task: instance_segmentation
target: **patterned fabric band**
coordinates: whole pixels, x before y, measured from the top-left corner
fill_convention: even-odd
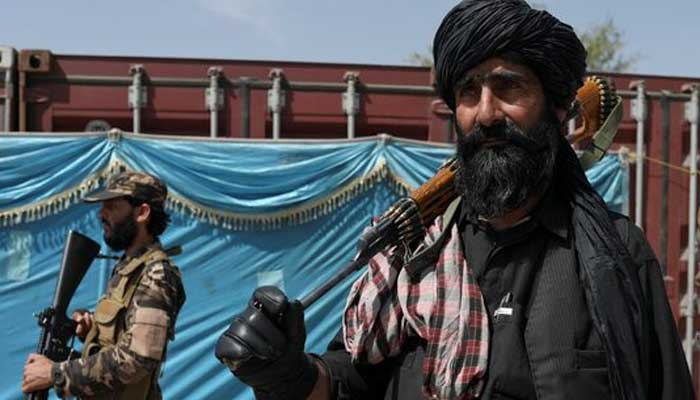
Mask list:
[[[423,391],[426,396],[435,396],[442,399],[470,399],[478,397],[483,387],[488,355],[489,337],[488,319],[481,293],[474,276],[465,260],[456,224],[453,224],[448,238],[438,257],[434,268],[424,268],[416,279],[412,279],[404,267],[404,255],[401,249],[393,249],[386,253],[380,253],[372,259],[366,272],[352,287],[343,317],[343,332],[346,349],[351,353],[354,362],[376,364],[387,358],[398,355],[407,339],[416,334],[427,342],[423,364]],[[443,219],[439,218],[429,230],[417,253],[435,243],[443,230]]]

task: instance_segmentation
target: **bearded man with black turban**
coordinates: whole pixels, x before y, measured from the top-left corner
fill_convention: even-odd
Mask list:
[[[266,345],[277,350],[229,366],[237,377],[252,387],[259,398],[290,399],[594,399],[598,400],[693,399],[693,389],[681,345],[667,299],[658,262],[642,232],[625,217],[609,211],[589,183],[574,152],[562,134],[562,126],[584,76],[586,51],[572,29],[545,11],[534,10],[522,0],[463,0],[444,17],[433,42],[437,92],[453,112],[459,133],[457,147],[457,188],[460,196],[434,224],[410,260],[400,248],[373,257],[365,274],[355,283],[348,298],[341,331],[322,356],[303,353],[305,333],[301,304],[292,301],[276,332],[270,321],[256,321],[260,313],[243,314],[231,325],[232,338],[222,340],[233,352],[258,354]],[[259,288],[250,304],[270,310],[283,301],[283,293]]]

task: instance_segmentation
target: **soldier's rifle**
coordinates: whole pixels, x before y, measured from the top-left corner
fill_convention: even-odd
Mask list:
[[[92,262],[99,253],[100,245],[86,236],[71,230],[68,234],[63,253],[58,279],[52,304],[36,315],[41,331],[36,353],[45,356],[56,363],[69,359],[74,352],[72,346],[75,334],[77,323],[66,315],[68,305],[76,290]],[[48,389],[29,393],[26,398],[30,400],[45,400],[48,396]]]

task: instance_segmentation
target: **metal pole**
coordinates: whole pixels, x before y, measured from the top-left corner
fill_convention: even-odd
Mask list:
[[[205,100],[207,109],[210,111],[210,137],[214,138],[218,136],[218,111],[221,107],[223,103],[223,90],[219,88],[219,81],[222,71],[222,67],[210,67],[208,70],[208,74],[210,82],[210,86],[205,90]]]
[[[142,77],[144,70],[142,65],[138,64],[130,65],[129,73],[132,78],[132,84],[129,88],[129,105],[132,109],[133,123],[133,133],[141,133],[141,108],[145,106],[146,102],[146,93],[145,89],[142,85]]]
[[[3,132],[10,132],[11,130],[10,117],[11,119],[12,93],[13,89],[12,78],[13,72],[11,69],[5,70],[5,91],[3,125]]]
[[[119,76],[87,75],[71,74],[73,75],[53,75],[32,77],[32,82],[49,83],[57,83],[81,85],[104,85],[129,86],[132,81],[129,77]],[[435,90],[430,86],[382,84],[369,84],[363,84],[362,91],[366,93],[391,94],[399,94],[421,96],[436,96]],[[333,82],[286,81],[288,90],[303,92],[344,92],[347,88],[347,84]],[[208,88],[209,80],[204,78],[160,77],[149,76],[148,82],[149,86],[160,87],[191,87]],[[689,101],[690,94],[675,92],[646,91],[646,99],[657,99],[665,97],[672,101]],[[251,88],[256,89],[269,90],[272,86],[272,82],[252,79],[249,84]],[[626,90],[617,90],[617,94],[624,99],[634,99],[637,95],[636,91]],[[234,87],[239,87],[239,79],[227,79],[227,83]]]
[[[280,138],[281,122],[280,110],[273,112],[273,139],[277,140],[278,139]]]
[[[26,90],[27,72],[19,68],[18,75],[18,127],[18,131],[22,132],[26,132],[27,128],[27,113]]]
[[[268,108],[272,114],[273,129],[272,134],[273,139],[276,140],[280,138],[281,124],[281,113],[286,104],[286,92],[282,90],[282,84],[284,80],[284,74],[282,69],[276,68],[270,71],[269,76],[272,80],[272,88],[268,92]]]
[[[343,110],[347,116],[347,136],[349,140],[355,137],[355,117],[359,111],[359,95],[356,90],[356,86],[359,80],[359,73],[350,71],[345,73],[343,78],[347,84],[347,89],[342,95],[342,104]]]
[[[13,113],[14,95],[14,83],[13,81],[14,77],[16,60],[15,57],[15,50],[11,47],[0,47],[0,67],[5,70],[5,91],[3,125],[3,131],[8,132],[12,131],[12,125],[11,121]]]
[[[246,138],[250,138],[250,84],[252,79],[248,77],[241,77],[239,80],[239,85],[241,104],[241,133],[242,137]]]
[[[352,114],[348,114],[347,117],[347,135],[348,139],[351,139],[355,137],[355,116]]]
[[[630,89],[636,89],[637,97],[631,101],[632,105],[631,113],[637,124],[636,129],[636,152],[635,175],[635,222],[641,229],[643,226],[643,201],[644,178],[643,171],[644,167],[645,145],[644,137],[645,129],[645,123],[647,116],[647,106],[645,88],[645,81],[631,82]]]
[[[667,274],[668,258],[668,216],[669,212],[668,208],[669,176],[669,168],[665,166],[662,170],[661,179],[660,214],[659,243],[660,252],[659,257],[663,274]],[[663,96],[659,98],[659,104],[662,112],[661,125],[661,132],[662,136],[661,145],[661,155],[662,161],[668,165],[670,158],[670,101],[668,97]]]
[[[693,369],[694,330],[695,299],[694,280],[695,276],[697,217],[696,213],[697,207],[697,169],[698,115],[700,112],[700,90],[697,84],[685,87],[692,92],[690,103],[686,103],[685,112],[685,117],[690,123],[690,156],[689,205],[688,240],[687,293],[687,310],[685,340],[684,342],[686,359],[688,363],[691,374]]]

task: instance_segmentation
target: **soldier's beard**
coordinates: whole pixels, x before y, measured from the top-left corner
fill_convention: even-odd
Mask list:
[[[552,179],[556,159],[560,124],[544,119],[536,126],[525,133],[510,120],[488,127],[477,125],[466,135],[462,133],[458,125],[457,160],[459,167],[456,177],[457,192],[462,196],[465,210],[470,218],[482,217],[488,219],[502,216],[525,205],[532,194],[545,191]],[[499,140],[498,144],[484,145],[484,140]]]
[[[122,251],[132,244],[137,234],[137,226],[132,215],[127,215],[123,220],[110,225],[110,232],[108,235],[105,231],[104,238],[105,243],[114,251]]]

